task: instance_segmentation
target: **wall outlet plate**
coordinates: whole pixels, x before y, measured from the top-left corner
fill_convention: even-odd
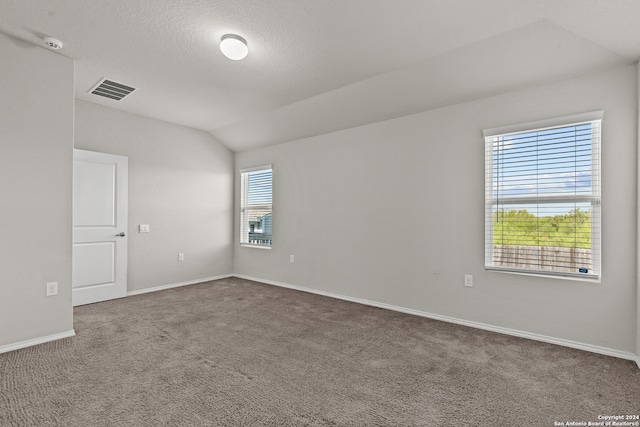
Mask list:
[[[465,275],[464,278],[464,286],[467,287],[473,287],[473,276],[471,275]]]
[[[46,285],[46,296],[53,296],[58,294],[58,282],[47,282]]]

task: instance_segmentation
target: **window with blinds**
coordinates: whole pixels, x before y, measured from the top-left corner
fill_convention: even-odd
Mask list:
[[[271,165],[256,168],[241,170],[241,202],[240,243],[244,246],[252,246],[266,248],[271,248],[272,242],[272,170]]]
[[[600,133],[603,111],[599,111],[545,121],[485,130],[485,267],[489,269],[553,275],[573,276],[597,279],[600,275]]]

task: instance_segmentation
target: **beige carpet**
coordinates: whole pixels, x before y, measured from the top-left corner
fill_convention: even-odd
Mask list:
[[[446,426],[554,426],[554,422],[597,421],[597,415],[640,414],[640,370],[633,362],[478,330],[233,278],[75,308],[74,313],[75,337],[0,355],[0,426]]]

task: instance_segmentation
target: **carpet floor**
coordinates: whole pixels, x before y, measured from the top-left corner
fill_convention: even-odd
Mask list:
[[[629,361],[470,328],[235,278],[231,278],[74,308],[74,325],[77,336],[0,355],[0,426],[490,426],[552,426],[573,421],[594,423],[600,415],[640,414],[640,368]]]

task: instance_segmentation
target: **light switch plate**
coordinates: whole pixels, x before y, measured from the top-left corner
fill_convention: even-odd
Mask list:
[[[150,232],[150,228],[149,224],[140,224],[139,227],[139,233],[148,233]]]

